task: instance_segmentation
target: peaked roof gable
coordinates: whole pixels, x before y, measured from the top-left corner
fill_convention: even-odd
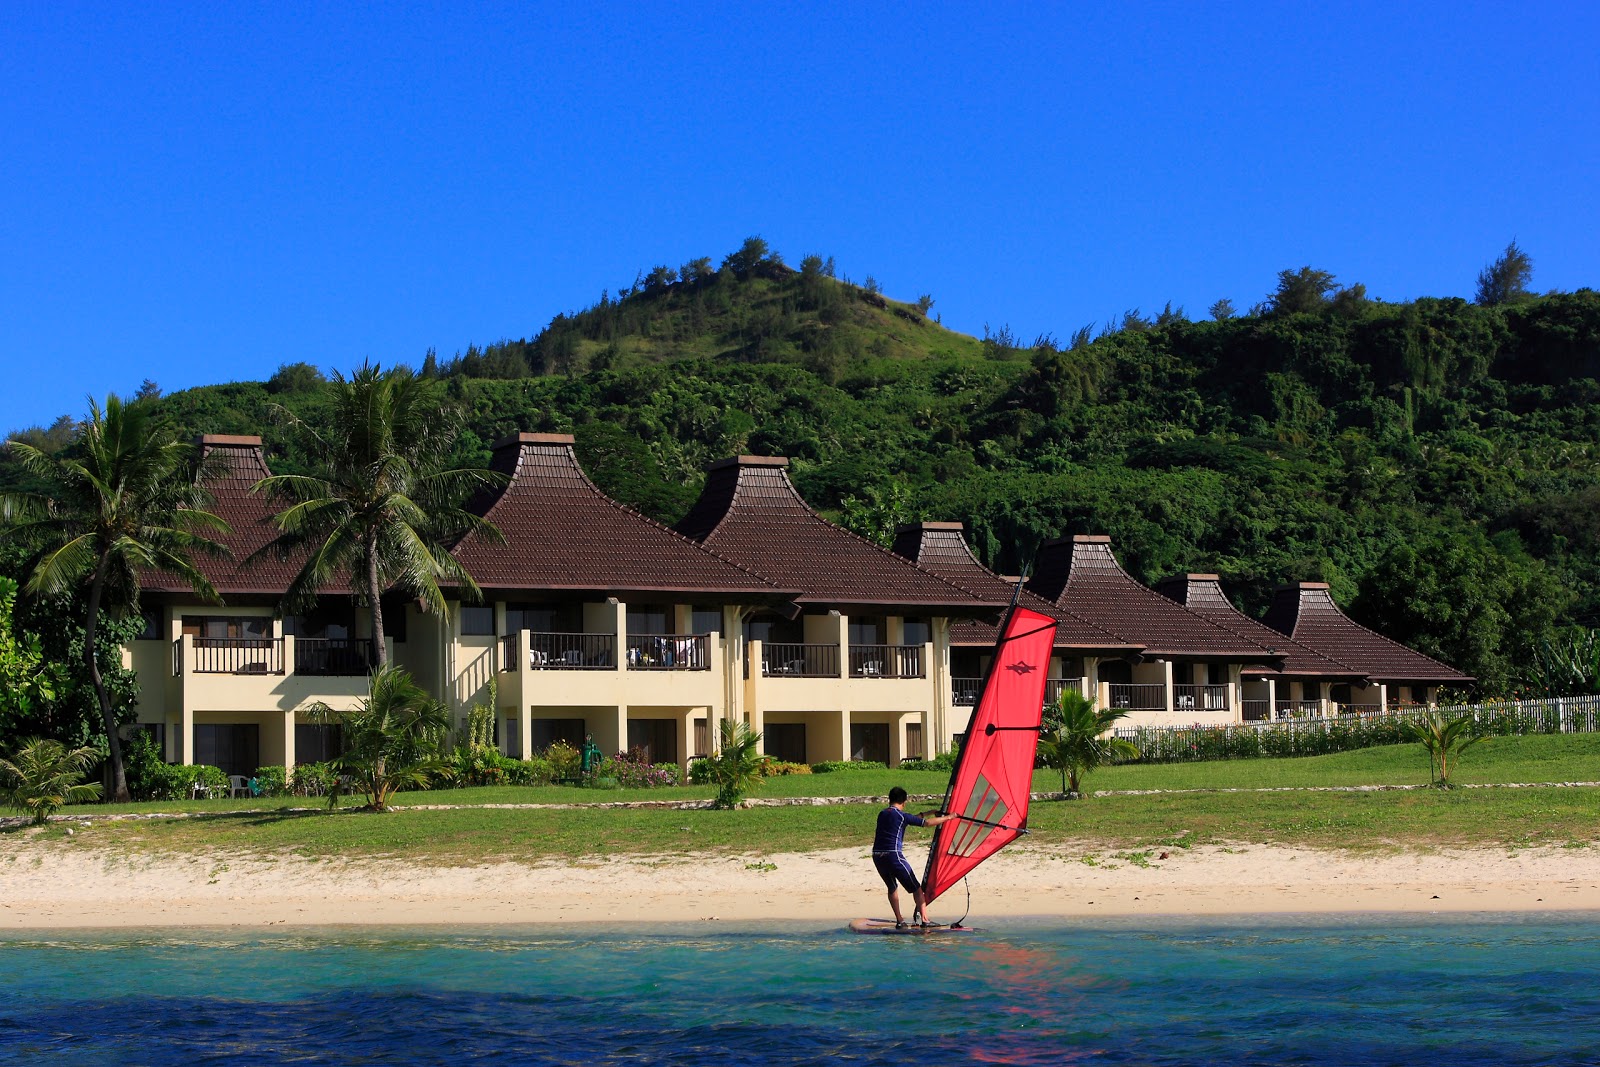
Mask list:
[[[1348,664],[1375,681],[1447,683],[1464,683],[1472,681],[1471,677],[1354,622],[1340,610],[1333,600],[1327,583],[1304,582],[1279,588],[1264,620],[1268,626],[1321,653]]]
[[[517,590],[694,593],[757,600],[787,600],[786,592],[758,575],[605,495],[584,473],[575,456],[572,435],[518,433],[496,443],[492,468],[508,476],[505,488],[482,496],[471,506],[502,532],[503,544],[475,531],[465,536],[454,548],[455,556],[482,587]]]
[[[985,599],[867,540],[826,521],[804,502],[786,475],[786,457],[739,456],[709,465],[702,495],[677,527],[678,531],[779,584],[802,591],[796,601],[808,605],[865,605],[952,614],[972,613],[994,609]]]
[[[955,522],[924,522],[899,526],[894,545],[895,553],[999,606],[1010,605],[1017,580],[1003,578],[982,565],[972,553],[963,533],[963,524]],[[1018,598],[1018,603],[1058,621],[1055,647],[1119,652],[1137,651],[1143,646],[1133,645],[1025,589]],[[970,620],[951,625],[951,643],[959,646],[994,645],[1000,627]]]
[[[280,531],[273,517],[284,507],[281,502],[266,494],[253,492],[255,484],[271,474],[264,457],[262,437],[254,435],[207,435],[199,437],[201,483],[212,497],[208,510],[230,524],[228,533],[210,535],[229,550],[230,556],[216,557],[195,553],[191,561],[222,596],[245,594],[282,595],[303,566],[305,551],[285,560],[269,553],[253,560],[249,558],[277,538]],[[193,594],[188,582],[169,572],[154,572],[141,580],[145,590]]]
[[[1362,672],[1298,643],[1288,636],[1270,628],[1240,612],[1222,591],[1219,575],[1191,573],[1166,579],[1155,586],[1158,592],[1215,623],[1282,655],[1284,665],[1276,671],[1260,668],[1252,670],[1291,676],[1338,677],[1354,679],[1365,677]]]
[[[1051,542],[1041,548],[1034,575],[1027,586],[1039,595],[1129,642],[1142,644],[1149,655],[1224,658],[1251,662],[1276,661],[1280,656],[1267,652],[1267,647],[1221,626],[1140,584],[1123,570],[1111,550],[1109,536],[1077,535]]]

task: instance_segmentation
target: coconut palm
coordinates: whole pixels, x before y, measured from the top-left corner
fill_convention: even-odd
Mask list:
[[[1107,736],[1116,722],[1127,715],[1126,711],[1114,709],[1096,710],[1094,703],[1075,690],[1063,688],[1056,704],[1048,710],[1041,733],[1038,751],[1042,762],[1060,772],[1063,792],[1082,796],[1081,778],[1102,765],[1125,759],[1137,758],[1140,752],[1131,742]]]
[[[309,556],[284,597],[285,611],[310,610],[320,589],[347,580],[354,595],[372,609],[374,650],[378,667],[388,665],[381,594],[391,586],[420,599],[426,611],[442,609],[441,580],[453,581],[467,598],[478,598],[478,587],[446,547],[474,528],[497,540],[495,527],[460,506],[474,491],[503,483],[502,476],[490,470],[447,466],[462,426],[460,411],[445,401],[440,385],[420,378],[404,366],[385,371],[367,362],[347,378],[336,372],[326,387],[331,406],[314,424],[282,408],[274,409],[311,460],[315,475],[270,475],[255,487],[293,502],[276,516],[281,534],[266,550],[283,556],[309,548]]]
[[[44,824],[50,816],[67,804],[86,803],[99,799],[103,790],[98,783],[83,784],[83,779],[98,757],[98,752],[89,746],[70,751],[59,741],[48,739],[33,739],[23,743],[11,759],[0,758],[0,804],[30,815],[34,825]]]
[[[719,788],[713,805],[719,808],[732,808],[760,781],[763,759],[758,750],[761,737],[760,732],[752,732],[744,723],[724,718],[719,727],[719,749],[707,759],[706,770],[708,780]]]
[[[224,554],[222,546],[204,534],[227,531],[227,524],[204,509],[208,496],[190,470],[192,451],[167,424],[157,421],[148,402],[125,403],[113,394],[102,409],[93,400],[74,449],[63,459],[16,440],[8,444],[26,472],[48,487],[44,492],[0,494],[0,519],[6,534],[39,552],[26,588],[33,595],[51,595],[86,589],[86,616],[83,649],[84,666],[96,694],[107,739],[113,796],[118,802],[129,799],[116,715],[97,658],[97,628],[102,610],[137,606],[141,573],[164,571],[184,579],[202,599],[217,601],[216,591],[192,563],[195,553]]]
[[[394,792],[406,788],[425,788],[431,776],[443,769],[440,759],[449,722],[447,708],[416,684],[409,673],[399,668],[381,667],[372,675],[368,695],[354,710],[340,711],[320,701],[305,709],[314,720],[340,725],[345,752],[334,763],[338,770],[353,777],[368,798],[368,807],[374,811],[385,811]]]
[[[1403,730],[1406,737],[1421,744],[1430,755],[1430,782],[1435,782],[1442,788],[1451,788],[1450,777],[1453,772],[1452,762],[1458,762],[1465,751],[1484,739],[1484,735],[1474,733],[1475,723],[1470,713],[1448,720],[1435,708],[1417,718],[1404,721]]]

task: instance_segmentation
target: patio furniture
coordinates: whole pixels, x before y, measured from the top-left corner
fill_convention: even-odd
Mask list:
[[[230,797],[251,796],[250,778],[241,775],[229,775]]]
[[[882,661],[864,661],[861,667],[861,675],[864,677],[882,677]]]
[[[537,649],[530,651],[530,667],[533,669],[542,669],[548,664],[548,657],[546,653]]]

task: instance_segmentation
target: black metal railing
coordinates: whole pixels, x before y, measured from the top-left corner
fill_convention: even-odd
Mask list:
[[[708,635],[672,635],[634,635],[627,638],[627,666],[629,670],[710,670]]]
[[[1055,706],[1059,701],[1061,693],[1065,690],[1070,690],[1081,693],[1083,679],[1079,677],[1069,678],[1047,679],[1044,700],[1046,707]]]
[[[195,637],[191,639],[194,673],[217,674],[283,674],[282,640],[269,638],[205,638]],[[181,641],[175,647],[175,674],[182,674]]]
[[[765,676],[788,677],[840,677],[840,646],[829,644],[807,644],[774,643],[762,645],[762,672]]]
[[[983,679],[976,677],[952,677],[952,706],[972,706],[976,704]]]
[[[294,669],[296,674],[360,677],[371,673],[377,662],[374,644],[370,638],[297,638],[294,643]]]
[[[1111,708],[1125,710],[1166,710],[1166,685],[1158,683],[1111,683],[1108,687],[1108,698]]]
[[[616,668],[616,636],[611,634],[530,632],[529,663],[535,669],[588,670]]]
[[[1174,709],[1180,711],[1229,711],[1229,689],[1228,685],[1198,684],[1177,684],[1173,686],[1174,696]]]
[[[1271,707],[1271,702],[1265,699],[1242,699],[1241,704],[1241,714],[1242,720],[1248,722],[1270,720],[1272,716]]]
[[[1318,699],[1303,700],[1296,701],[1287,701],[1281,700],[1276,702],[1276,717],[1282,719],[1288,718],[1319,717],[1324,714],[1322,702]]]
[[[849,650],[850,674],[851,678],[925,678],[923,645],[885,645],[852,645]]]

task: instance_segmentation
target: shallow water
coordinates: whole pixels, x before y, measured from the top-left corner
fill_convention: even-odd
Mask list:
[[[535,928],[323,930],[271,934],[128,932],[0,937],[0,1064],[919,1064],[1572,1064],[1600,1062],[1600,915],[1576,917],[1282,920],[1263,925],[1000,922],[977,934],[937,939],[862,937],[815,926],[680,926],[651,931]]]

